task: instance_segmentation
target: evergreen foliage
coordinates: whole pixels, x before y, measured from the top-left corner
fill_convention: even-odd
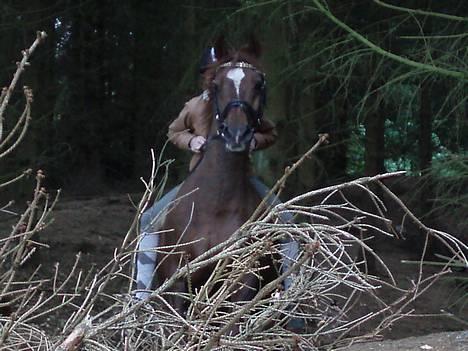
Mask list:
[[[293,181],[290,194],[352,176],[404,169],[416,175],[427,174],[449,186],[467,175],[456,168],[439,167],[455,158],[466,165],[467,135],[467,78],[468,4],[465,0],[435,1],[284,1],[137,1],[39,0],[23,1],[1,1],[0,78],[6,78],[15,66],[11,59],[38,28],[50,34],[45,49],[38,55],[37,63],[26,75],[36,95],[31,137],[15,157],[8,160],[2,174],[25,165],[47,170],[50,186],[89,194],[111,190],[138,190],[138,178],[148,172],[150,147],[161,150],[166,140],[167,127],[189,97],[199,93],[198,60],[203,48],[208,46],[217,35],[224,34],[235,45],[252,32],[264,43],[264,61],[269,91],[268,116],[278,124],[280,139],[276,146],[254,157],[258,173],[271,183],[315,141],[318,133],[330,133],[332,143],[309,162]],[[170,146],[166,156],[178,159],[172,170],[171,183],[178,183],[186,174],[186,155]]]

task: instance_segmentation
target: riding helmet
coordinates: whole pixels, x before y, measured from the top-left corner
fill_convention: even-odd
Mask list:
[[[209,47],[204,50],[200,61],[200,73],[204,73],[208,67],[218,61],[217,60],[215,53],[215,48],[213,47]]]

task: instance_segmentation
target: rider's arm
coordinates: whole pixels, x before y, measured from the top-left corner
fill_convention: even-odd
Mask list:
[[[255,150],[263,149],[268,147],[272,145],[276,140],[277,136],[278,136],[276,128],[273,122],[263,117],[261,123],[254,135],[255,141],[256,141]]]
[[[190,150],[189,144],[192,138],[196,136],[192,131],[191,126],[190,128],[191,123],[190,118],[190,111],[187,103],[184,107],[177,118],[170,124],[167,135],[169,140],[178,147],[185,150]]]

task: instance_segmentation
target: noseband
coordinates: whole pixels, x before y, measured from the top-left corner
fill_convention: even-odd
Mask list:
[[[261,75],[262,81],[260,89],[261,95],[261,101],[259,109],[255,110],[250,103],[244,100],[232,100],[226,105],[222,111],[219,108],[218,96],[216,86],[213,92],[213,98],[215,106],[215,117],[217,121],[217,131],[218,135],[223,135],[225,128],[226,130],[225,120],[232,109],[239,108],[245,113],[253,127],[250,127],[254,130],[260,126],[263,115],[263,109],[266,102],[266,87],[265,74],[252,65],[246,62],[228,62],[219,66],[218,69],[227,67],[232,68],[245,68],[253,70]]]

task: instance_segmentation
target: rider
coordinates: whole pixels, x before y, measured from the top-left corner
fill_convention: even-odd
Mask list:
[[[202,94],[193,98],[187,102],[177,118],[173,121],[169,127],[168,136],[169,140],[181,149],[193,151],[193,155],[189,166],[191,171],[201,158],[201,151],[210,130],[212,119],[212,106],[211,99],[208,88],[213,78],[212,72],[207,69],[216,62],[213,48],[206,50],[202,58],[200,69],[202,76],[202,82],[204,90]],[[276,129],[274,123],[263,117],[260,124],[257,128],[250,145],[250,151],[258,150],[266,148],[270,146],[276,141],[277,135]]]
[[[200,95],[193,98],[187,102],[177,118],[169,125],[168,137],[171,142],[181,149],[188,150],[193,153],[189,168],[193,169],[200,159],[202,151],[207,139],[212,120],[212,104],[208,87],[214,77],[209,68],[217,61],[213,47],[204,51],[201,61],[200,70],[204,91]],[[136,298],[145,299],[150,293],[156,262],[156,253],[154,249],[158,247],[159,239],[157,232],[157,225],[158,217],[164,217],[162,214],[169,206],[174,199],[180,187],[180,185],[170,191],[150,208],[142,214],[140,222],[141,239],[138,247],[136,277],[137,283]],[[277,132],[274,123],[263,117],[259,126],[257,127],[250,145],[250,152],[270,147],[276,140]],[[251,175],[250,182],[262,199],[269,193],[270,189],[257,177]],[[298,249],[296,242],[288,242],[283,245],[283,256],[290,257],[296,257]],[[270,205],[275,205],[280,202],[275,196],[267,201]],[[291,221],[290,215],[282,215],[281,220],[285,222]],[[290,281],[284,281],[285,289],[290,285]],[[286,263],[282,269],[284,270],[288,264]]]

